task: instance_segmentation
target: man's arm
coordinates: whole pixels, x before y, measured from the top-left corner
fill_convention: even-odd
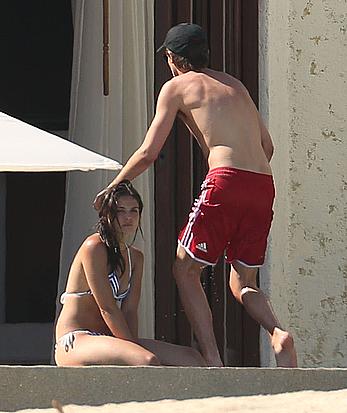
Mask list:
[[[169,134],[174,122],[179,106],[178,99],[175,92],[175,86],[172,81],[168,81],[162,88],[158,97],[156,113],[152,122],[141,145],[130,158],[117,176],[108,186],[108,188],[116,186],[120,182],[125,179],[132,180],[146,170],[157,158]]]
[[[266,157],[269,163],[271,160],[273,155],[274,149],[273,143],[270,134],[261,117],[259,112],[256,108],[254,103],[248,91],[242,83],[241,83],[249,98],[252,103],[252,104],[257,112],[258,122],[260,130],[261,136],[261,144]]]
[[[267,158],[267,159],[269,163],[273,155],[274,149],[273,143],[270,135],[260,116],[261,115],[258,115],[260,128],[261,134],[261,144]]]

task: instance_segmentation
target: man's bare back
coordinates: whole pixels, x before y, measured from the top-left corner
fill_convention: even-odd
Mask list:
[[[190,71],[180,76],[175,77],[169,81],[173,83],[180,102],[179,115],[196,138],[208,162],[210,169],[217,167],[224,166],[264,173],[271,174],[271,169],[262,144],[266,147],[267,131],[262,125],[258,112],[248,92],[241,82],[228,74],[208,69],[203,69],[198,72]]]

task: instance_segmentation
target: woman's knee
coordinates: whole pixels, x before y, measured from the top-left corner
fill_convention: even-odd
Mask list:
[[[153,366],[157,366],[161,365],[160,361],[156,355],[150,352],[145,352],[137,359],[136,364],[136,365]]]

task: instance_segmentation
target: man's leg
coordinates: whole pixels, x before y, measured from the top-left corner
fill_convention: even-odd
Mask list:
[[[230,287],[232,292],[235,297],[245,308],[249,315],[253,318],[267,330],[271,337],[271,343],[274,350],[277,364],[278,367],[297,367],[297,361],[293,338],[287,331],[283,330],[277,318],[274,313],[269,301],[261,290],[256,285],[257,268],[250,268],[243,265],[237,261],[233,261],[230,276]]]
[[[219,354],[213,329],[212,314],[205,294],[200,281],[201,272],[203,265],[190,257],[180,245],[177,251],[177,255],[173,270],[183,307],[199,344],[200,350],[208,366],[222,366],[222,362]]]

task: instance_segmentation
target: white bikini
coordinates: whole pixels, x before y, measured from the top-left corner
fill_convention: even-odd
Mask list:
[[[120,293],[120,283],[118,275],[115,271],[111,272],[108,276],[113,295],[119,307],[121,306],[122,301],[126,298],[130,291],[131,284],[132,270],[131,255],[129,247],[126,245],[128,259],[129,269],[129,281],[126,290]],[[78,329],[65,334],[57,340],[56,345],[60,345],[65,348],[66,352],[73,348],[73,343],[75,339],[75,334],[80,334],[82,333],[90,335],[106,335],[101,333],[95,332],[85,329]],[[91,290],[76,292],[65,292],[61,295],[60,300],[61,304],[64,304],[67,297],[75,297],[92,296],[93,294]]]

